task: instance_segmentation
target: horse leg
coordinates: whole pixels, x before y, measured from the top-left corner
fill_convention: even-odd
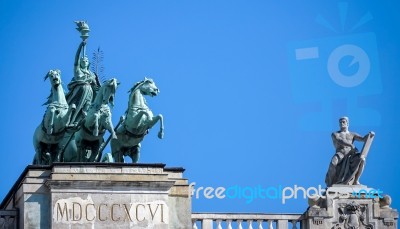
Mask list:
[[[50,111],[50,116],[48,121],[46,122],[48,122],[46,126],[48,136],[49,134],[50,136],[53,132],[54,122],[55,108],[50,108],[49,113]]]
[[[151,118],[149,118],[148,127],[149,129],[153,127],[159,120],[160,122],[160,129],[158,133],[158,137],[161,139],[163,138],[164,134],[164,129],[163,116],[160,114]]]
[[[147,116],[147,119],[151,119],[151,117],[148,112],[147,112],[143,110],[140,111],[132,117],[132,119],[128,122],[130,122],[130,126],[135,127],[136,127],[136,128],[140,126],[140,122],[144,114],[145,115]]]
[[[96,160],[99,155],[98,156],[99,152],[100,144],[100,140],[93,142],[91,146],[91,155],[89,159],[89,162],[96,162]]]
[[[75,141],[77,149],[77,161],[80,162],[84,162],[84,155],[85,149],[83,148],[82,139],[80,136],[76,136],[75,139]]]
[[[58,144],[50,144],[49,147],[49,163],[50,165],[55,162],[59,162],[57,160],[58,150],[59,152]]]
[[[40,144],[40,142],[38,142],[35,138],[34,140],[34,146],[35,150],[36,154],[35,152],[35,157],[33,163],[34,164],[41,165],[43,163],[42,160],[42,148]]]
[[[132,162],[133,163],[137,163],[139,161],[140,155],[140,151],[141,145],[139,142],[139,144],[135,146],[130,149],[130,155]]]
[[[60,152],[60,159],[65,162],[77,162],[79,161],[78,156],[78,151],[75,139],[75,137],[70,135],[68,135],[63,139],[62,143],[63,149],[64,147],[64,152],[62,156]]]
[[[61,149],[61,147],[59,147],[59,144],[55,144],[57,145],[54,145],[54,147],[52,151],[52,162],[60,162],[60,158],[59,156]]]
[[[111,145],[112,157],[114,158],[114,162],[123,162],[123,156],[121,144],[119,143],[119,139],[112,139],[111,141]]]
[[[71,104],[68,109],[67,113],[66,114],[63,118],[63,120],[64,126],[69,125],[69,124],[71,120],[72,112],[76,109],[76,105],[75,104]]]
[[[117,139],[117,136],[114,130],[114,126],[113,126],[111,118],[111,114],[110,114],[107,119],[105,123],[105,129],[107,129],[111,135],[112,140],[113,139]]]
[[[123,157],[123,153],[120,151],[115,151],[117,152],[112,152],[112,155],[114,159],[114,162],[119,163],[123,163],[124,161]]]
[[[112,156],[112,154],[108,153],[107,152],[101,160],[101,162],[103,162],[110,163],[115,162]]]
[[[51,165],[53,161],[52,160],[52,149],[51,144],[46,144],[46,155],[45,153],[46,159],[46,163],[44,164],[48,165]]]
[[[155,117],[158,118],[160,121],[160,129],[158,135],[159,138],[162,139],[164,135],[164,129],[163,116],[160,114]]]

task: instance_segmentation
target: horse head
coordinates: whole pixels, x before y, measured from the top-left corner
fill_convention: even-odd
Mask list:
[[[117,88],[120,83],[114,78],[111,79],[106,81],[105,81],[99,90],[98,94],[94,102],[96,104],[109,104],[112,106],[114,106],[114,99]]]
[[[44,78],[44,80],[49,79],[50,82],[52,86],[52,88],[56,88],[61,85],[62,81],[61,80],[61,71],[57,69],[55,70],[50,70],[46,75]]]
[[[47,101],[42,105],[48,105],[54,103],[60,104],[61,105],[65,107],[69,107],[66,101],[64,91],[62,85],[61,75],[61,71],[57,69],[54,70],[49,70],[49,71],[44,78],[45,82],[48,78],[52,86],[51,87],[50,94],[47,99]]]
[[[129,92],[133,94],[136,90],[140,90],[141,94],[146,95],[152,96],[157,96],[160,91],[157,87],[153,80],[145,77],[143,81],[138,82],[133,86]]]

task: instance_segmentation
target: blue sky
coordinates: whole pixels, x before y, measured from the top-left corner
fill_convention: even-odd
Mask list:
[[[325,174],[334,151],[330,136],[331,132],[338,129],[337,120],[342,115],[350,116],[350,129],[363,135],[373,129],[376,134],[361,181],[365,185],[382,191],[393,197],[393,207],[400,208],[397,182],[399,178],[399,104],[400,46],[399,41],[400,17],[398,13],[399,5],[392,1],[352,1],[347,4],[335,1],[157,1],[8,1],[0,0],[0,66],[2,109],[0,114],[3,129],[1,133],[2,157],[0,188],[0,198],[4,197],[25,167],[33,161],[32,135],[46,108],[41,106],[49,92],[49,82],[43,82],[43,78],[49,69],[61,69],[65,88],[72,77],[74,56],[80,41],[74,20],[87,20],[91,30],[87,50],[89,54],[99,47],[104,51],[105,78],[115,77],[121,82],[112,115],[115,124],[126,109],[129,90],[133,84],[146,76],[154,79],[161,92],[158,96],[147,100],[154,113],[162,113],[165,119],[165,140],[157,139],[157,129],[153,128],[142,144],[141,163],[164,163],[168,166],[181,166],[186,169],[185,177],[199,186],[282,187],[298,185],[304,187],[324,186]],[[193,199],[193,212],[227,211],[232,212],[301,213],[307,208],[307,200],[289,200],[284,205],[277,199],[257,199],[249,203],[242,199]],[[361,68],[365,74],[357,86],[345,87],[339,85],[334,76],[345,80],[357,75]],[[355,65],[349,65],[353,59],[352,52],[359,55]],[[352,45],[353,49],[339,50],[345,45]],[[333,53],[339,54],[337,65]],[[301,52],[309,56],[301,60]]]

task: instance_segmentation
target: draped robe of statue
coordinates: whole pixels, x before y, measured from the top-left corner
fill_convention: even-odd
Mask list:
[[[98,90],[99,84],[98,80],[95,74],[89,70],[89,63],[88,58],[84,56],[80,59],[79,56],[82,48],[85,44],[83,41],[80,45],[76,54],[74,68],[74,77],[68,85],[69,92],[67,93],[66,97],[68,104],[76,104],[76,109],[71,118],[71,123],[77,123],[85,117],[88,110],[95,96],[95,92]]]
[[[334,184],[352,184],[355,178],[357,173],[362,169],[362,162],[361,155],[356,148],[354,149],[341,149],[336,152],[334,156],[338,158],[338,163],[335,165],[331,163],[328,170],[325,181],[328,187]]]
[[[359,179],[363,171],[365,164],[365,158],[369,148],[371,142],[369,139],[373,138],[375,132],[370,132],[363,137],[356,133],[348,131],[349,121],[347,117],[343,117],[339,119],[340,130],[332,133],[331,137],[332,137],[333,144],[336,150],[335,155],[333,156],[326,175],[325,182],[328,187],[329,187],[335,184],[354,185],[360,184]],[[354,144],[355,140],[356,141],[364,142],[363,152],[360,154]],[[369,146],[365,147],[367,142]]]

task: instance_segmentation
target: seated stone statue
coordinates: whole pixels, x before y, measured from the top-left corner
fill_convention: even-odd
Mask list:
[[[365,158],[361,156],[354,144],[354,140],[355,141],[367,142],[368,136],[373,136],[374,135],[373,131],[363,137],[356,133],[348,131],[349,121],[348,117],[341,117],[339,120],[340,131],[335,132],[331,135],[336,152],[332,159],[327,172],[325,180],[326,185],[329,187],[335,184],[357,185],[361,183],[359,183],[359,179],[363,171],[365,163]]]

